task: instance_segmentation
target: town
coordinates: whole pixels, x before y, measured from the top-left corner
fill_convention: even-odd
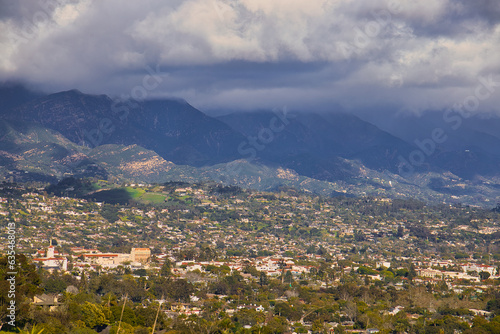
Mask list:
[[[194,184],[177,183],[108,185],[105,181],[96,181],[103,188],[95,193],[101,195],[119,189],[131,195],[127,202],[115,203],[104,197],[98,200],[69,195],[73,187],[56,196],[45,188],[27,187],[11,183],[0,184],[0,213],[2,220],[15,222],[17,230],[17,253],[25,255],[25,272],[39,277],[23,284],[33,286],[23,303],[28,311],[22,317],[25,327],[36,326],[55,333],[90,333],[107,331],[125,333],[173,332],[298,333],[440,333],[481,333],[500,326],[500,284],[499,211],[460,205],[427,205],[419,201],[382,198],[323,197],[290,189],[281,189],[274,193],[252,191],[210,183]],[[76,310],[89,316],[82,319]]]

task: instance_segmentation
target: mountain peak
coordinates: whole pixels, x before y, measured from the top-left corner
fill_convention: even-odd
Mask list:
[[[230,161],[237,153],[237,143],[242,141],[243,137],[224,123],[201,112],[182,99],[158,99],[142,101],[121,101],[117,103],[106,95],[91,95],[75,89],[56,93],[37,99],[19,107],[13,112],[3,114],[6,120],[18,120],[38,123],[59,132],[75,143],[93,148],[105,144],[133,145],[137,144],[147,149],[155,151],[165,159],[180,164],[199,166]]]

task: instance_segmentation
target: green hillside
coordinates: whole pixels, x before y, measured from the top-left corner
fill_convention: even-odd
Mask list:
[[[135,183],[162,183],[172,181],[178,181],[191,183],[213,181],[223,184],[232,185],[259,190],[274,191],[289,187],[320,195],[371,196],[397,198],[413,198],[429,202],[461,203],[494,207],[500,197],[500,180],[493,178],[477,178],[473,180],[465,180],[451,173],[440,174],[431,172],[417,173],[406,179],[396,174],[385,171],[381,172],[368,168],[356,160],[343,159],[342,164],[359,173],[358,177],[346,177],[340,180],[330,182],[299,175],[296,171],[278,166],[263,165],[255,161],[237,160],[231,162],[202,167],[178,165],[164,159],[155,152],[136,145],[127,146],[112,144],[102,145],[93,149],[75,144],[57,132],[38,125],[0,121],[0,179],[19,182],[36,181],[55,183],[67,177],[84,178],[92,178],[94,183],[98,180],[107,180],[110,184]],[[130,199],[138,198],[142,201],[150,203],[165,201],[164,194],[137,194],[128,190],[116,194],[118,202],[126,202]],[[96,193],[95,197],[103,196],[105,201],[110,201],[110,193]],[[90,187],[83,194],[97,190]]]

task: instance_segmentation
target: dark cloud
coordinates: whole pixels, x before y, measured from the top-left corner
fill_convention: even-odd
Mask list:
[[[50,91],[76,88],[89,93],[130,94],[134,88],[143,85],[152,68],[158,68],[161,84],[147,92],[149,96],[179,96],[204,109],[245,109],[283,106],[326,109],[336,106],[348,109],[392,107],[416,110],[445,108],[473,94],[481,76],[493,75],[500,80],[500,66],[497,59],[500,49],[500,5],[498,1],[437,0],[421,1],[363,0],[351,1],[329,0],[191,0],[162,1],[78,0],[0,1],[0,74],[0,80],[20,80]],[[479,107],[490,110],[498,107],[500,93],[482,102]]]
[[[496,26],[500,21],[500,2],[496,0],[477,0],[473,1],[461,0],[459,2],[464,8],[461,14],[461,18],[470,18],[477,19],[485,21],[492,27]]]
[[[433,22],[426,23],[418,19],[411,20],[409,23],[417,35],[422,36],[428,36],[435,37],[444,36],[459,39],[473,38],[479,32],[492,32],[500,22],[500,2],[492,0],[483,0],[473,1],[461,0],[459,1],[451,2],[447,9],[439,19]]]

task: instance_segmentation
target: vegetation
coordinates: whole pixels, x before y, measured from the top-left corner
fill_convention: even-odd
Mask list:
[[[0,301],[3,330],[50,333],[98,333],[104,330],[115,333],[149,333],[153,331],[167,333],[249,333],[319,333],[376,328],[382,333],[496,333],[500,322],[499,280],[488,271],[500,265],[499,233],[498,226],[500,215],[498,211],[458,205],[426,205],[420,201],[377,198],[320,197],[290,189],[275,193],[251,191],[209,183],[192,184],[176,183],[142,185],[122,184],[116,187],[104,182],[95,182],[93,188],[106,192],[114,188],[126,191],[130,199],[123,204],[56,196],[43,189],[27,188],[12,183],[0,186],[1,208],[6,221],[15,223],[17,232],[20,270],[16,283],[17,329],[6,325],[7,286],[5,257],[0,258],[2,282]],[[113,267],[83,265],[82,256],[72,250],[73,246],[97,249],[103,252],[129,253],[132,247],[150,247],[152,254],[149,264],[138,267],[128,263]],[[66,272],[42,270],[36,267],[30,259],[35,252],[48,246],[52,239],[57,251],[68,256],[70,263]],[[43,293],[58,296],[52,308],[34,303],[32,298]],[[427,266],[439,273],[439,277],[423,277],[419,271]],[[445,278],[443,273],[463,273],[468,279]],[[479,265],[465,274],[462,266]],[[153,201],[149,196],[163,196],[164,200]]]

